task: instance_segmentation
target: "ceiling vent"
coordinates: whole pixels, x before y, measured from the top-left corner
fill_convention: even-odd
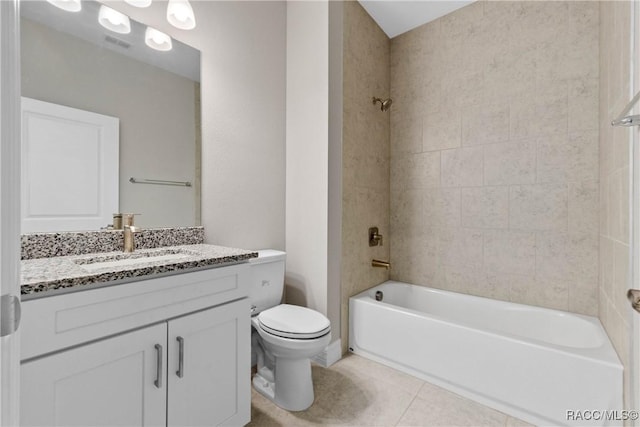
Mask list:
[[[109,43],[113,44],[125,49],[129,49],[131,46],[131,44],[124,41],[116,38],[109,35],[105,35],[105,41]]]

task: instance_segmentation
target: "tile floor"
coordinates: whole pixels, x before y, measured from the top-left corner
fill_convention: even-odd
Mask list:
[[[530,426],[529,424],[452,393],[414,377],[361,357],[352,354],[346,356],[328,369],[314,365],[312,369],[316,396],[314,404],[307,410],[302,412],[288,412],[279,408],[252,389],[252,420],[249,426],[450,426],[499,426],[503,427]]]

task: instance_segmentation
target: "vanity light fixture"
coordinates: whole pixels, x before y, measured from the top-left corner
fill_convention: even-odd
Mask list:
[[[114,32],[122,34],[127,34],[131,32],[131,27],[129,17],[124,14],[102,4],[99,11],[99,18],[98,18],[100,25]]]
[[[188,30],[195,28],[196,24],[194,13],[191,5],[188,0],[169,0],[167,10],[167,19],[170,24],[179,29]]]
[[[170,36],[151,27],[147,27],[145,33],[145,41],[146,45],[156,50],[161,51],[168,51],[172,49],[172,41]]]
[[[82,9],[81,0],[47,0],[47,2],[63,10],[70,12],[78,12]]]
[[[123,0],[127,3],[132,6],[140,8],[145,8],[151,5],[152,1],[153,0]]]

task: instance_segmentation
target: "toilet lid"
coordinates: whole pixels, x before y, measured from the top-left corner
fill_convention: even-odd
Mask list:
[[[327,334],[330,330],[330,322],[325,316],[318,312],[308,308],[286,304],[282,304],[261,312],[258,316],[261,328],[271,334],[287,338],[300,339],[313,339]]]

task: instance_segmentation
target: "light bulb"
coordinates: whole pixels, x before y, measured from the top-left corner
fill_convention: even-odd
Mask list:
[[[47,0],[47,2],[63,10],[70,12],[78,12],[82,9],[81,0]]]
[[[127,3],[135,7],[144,8],[145,8],[151,5],[152,1],[153,0],[123,0]]]
[[[129,17],[120,12],[119,12],[104,5],[101,5],[99,12],[99,23],[104,27],[114,32],[122,34],[126,34],[130,33],[131,29]]]
[[[170,36],[151,27],[147,27],[145,34],[145,43],[150,47],[157,50],[162,51],[168,51],[172,49],[172,41]]]
[[[195,28],[196,24],[194,13],[191,5],[188,0],[169,0],[167,11],[167,20],[175,27],[180,29],[189,30]]]

